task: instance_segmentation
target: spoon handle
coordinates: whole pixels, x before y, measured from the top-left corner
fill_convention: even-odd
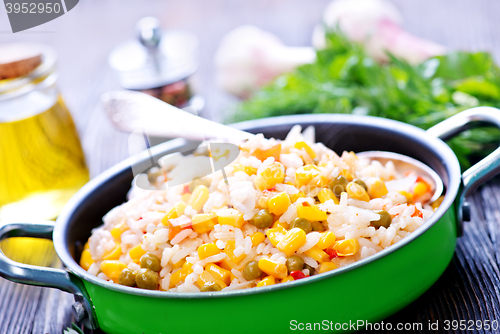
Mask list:
[[[144,93],[122,90],[124,91],[114,91],[106,93],[102,97],[104,108],[109,118],[117,128],[125,131],[132,132],[138,130],[144,131],[148,135],[160,137],[175,138],[181,137],[186,139],[202,141],[206,139],[222,139],[237,142],[252,138],[253,134],[243,131],[221,124],[196,116]]]

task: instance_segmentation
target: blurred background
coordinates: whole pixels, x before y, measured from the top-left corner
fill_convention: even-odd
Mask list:
[[[241,1],[221,0],[199,1],[192,0],[176,1],[130,1],[86,0],[80,2],[73,10],[51,22],[16,34],[12,34],[5,10],[0,10],[0,43],[24,41],[30,41],[46,43],[54,47],[59,57],[59,87],[77,126],[86,156],[93,155],[92,159],[87,159],[91,177],[120,160],[127,154],[125,135],[114,130],[108,122],[99,107],[100,94],[120,87],[117,78],[109,66],[107,59],[112,49],[124,41],[136,38],[136,22],[144,16],[153,15],[159,18],[164,29],[181,29],[195,33],[200,39],[199,66],[196,91],[205,98],[206,104],[202,112],[203,116],[220,121],[224,118],[224,113],[230,112],[238,100],[217,86],[215,79],[214,55],[224,35],[240,25],[251,24],[276,35],[287,46],[310,46],[314,27],[320,22],[325,8],[329,0],[304,1],[290,0],[263,0]],[[500,26],[496,24],[500,10],[500,3],[486,0],[440,0],[402,1],[392,0],[403,17],[402,27],[410,33],[446,46],[452,49],[467,50],[484,50],[492,52],[497,60],[500,55]]]

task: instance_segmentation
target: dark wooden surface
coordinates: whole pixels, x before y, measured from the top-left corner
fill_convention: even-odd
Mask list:
[[[236,101],[219,90],[214,81],[213,55],[222,36],[232,28],[242,24],[254,24],[276,34],[290,45],[309,45],[312,30],[328,0],[309,1],[297,0],[256,0],[248,1],[220,0],[200,1],[191,0],[175,1],[88,0],[80,2],[74,10],[52,22],[25,32],[12,35],[4,9],[0,9],[0,43],[14,41],[40,41],[54,46],[60,57],[60,73],[59,86],[73,115],[81,137],[91,175],[96,175],[128,156],[127,136],[113,129],[104,116],[99,106],[100,95],[104,92],[118,87],[115,77],[108,67],[106,57],[114,46],[134,35],[134,23],[143,16],[156,14],[167,28],[181,28],[197,33],[201,40],[199,82],[198,91],[208,101],[203,115],[219,121]],[[388,319],[395,327],[397,323],[422,323],[425,333],[429,322],[440,321],[442,331],[445,320],[492,320],[500,321],[500,244],[500,181],[491,181],[472,197],[472,222],[465,225],[465,234],[458,242],[457,251],[452,263],[434,286],[414,303]],[[454,49],[477,50],[490,50],[499,60],[500,52],[500,26],[498,22],[500,2],[483,0],[393,0],[403,15],[405,29],[422,37],[428,38]],[[53,289],[23,286],[0,279],[0,333],[61,333],[72,321],[70,309],[73,297]]]

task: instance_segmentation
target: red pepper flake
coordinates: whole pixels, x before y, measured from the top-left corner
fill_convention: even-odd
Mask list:
[[[270,192],[272,192],[276,191],[276,189],[274,186],[273,188],[267,189],[264,190],[263,193],[266,194]]]
[[[183,194],[190,193],[189,190],[189,185],[185,185],[183,189],[182,195]]]
[[[306,276],[302,271],[298,270],[296,271],[292,271],[290,274],[294,279],[295,280],[301,279],[306,277]]]
[[[309,206],[311,205],[307,202],[302,202],[302,206],[310,207]]]
[[[337,258],[338,256],[337,252],[333,249],[326,249],[325,251],[329,256],[330,260],[334,258]]]
[[[142,220],[144,218],[140,217],[137,221]]]

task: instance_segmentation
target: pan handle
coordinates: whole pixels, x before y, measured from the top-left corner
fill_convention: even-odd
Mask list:
[[[470,209],[464,198],[470,195],[480,186],[496,175],[500,173],[500,147],[479,162],[465,171],[462,175],[462,189],[459,196],[457,211],[457,218],[459,226],[459,235],[462,235],[462,221],[470,221]],[[474,126],[485,125],[493,125],[500,128],[500,109],[489,107],[476,107],[464,111],[455,115],[428,129],[426,132],[445,141]]]
[[[73,306],[73,312],[77,321],[82,321],[86,327],[93,329],[97,328],[97,324],[91,303],[89,297],[83,284],[79,278],[65,270],[31,265],[16,262],[10,259],[4,254],[0,247],[0,276],[15,282],[24,284],[54,288],[73,294],[76,302]],[[42,238],[51,240],[55,222],[48,221],[33,223],[5,223],[0,226],[0,241],[6,238],[13,237],[27,237]]]

